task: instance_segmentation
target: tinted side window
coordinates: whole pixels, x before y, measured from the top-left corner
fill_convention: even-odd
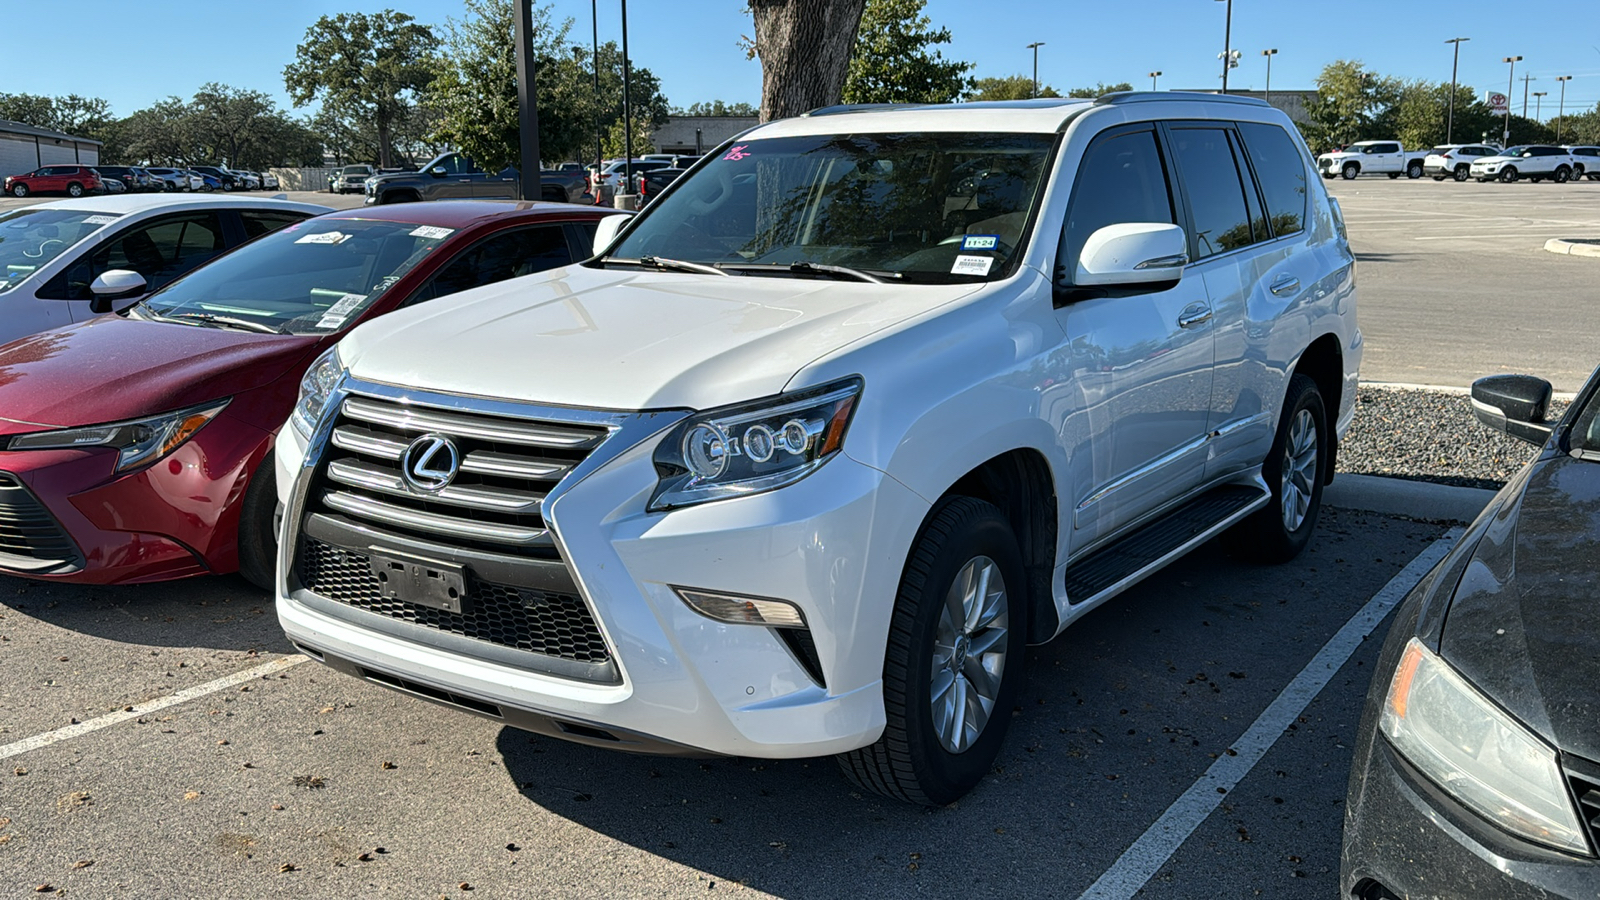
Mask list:
[[[1228,140],[1228,132],[1220,128],[1175,128],[1171,132],[1177,164],[1182,176],[1191,211],[1196,260],[1249,245],[1252,237],[1244,196],[1244,185]]]
[[[1373,149],[1373,153],[1398,153],[1402,151],[1398,144],[1388,143],[1376,145]]]
[[[196,213],[164,221],[132,232],[94,252],[90,280],[109,269],[132,269],[144,276],[153,291],[226,249],[221,224],[217,213]]]
[[[1088,237],[1100,228],[1113,224],[1132,223],[1176,224],[1165,165],[1154,132],[1146,130],[1097,137],[1086,152],[1078,170],[1058,260],[1058,272],[1075,270],[1079,254]]]
[[[1238,128],[1242,135],[1265,198],[1273,233],[1280,236],[1303,230],[1305,221],[1308,196],[1307,178],[1304,161],[1293,139],[1281,126],[1253,123],[1239,123]]]
[[[246,236],[252,239],[271,232],[295,222],[303,220],[307,216],[285,211],[252,211],[241,211],[240,215]]]
[[[409,305],[515,277],[534,273],[572,263],[572,256],[561,226],[542,226],[507,232],[480,242],[459,255],[434,276],[430,284],[408,301]]]

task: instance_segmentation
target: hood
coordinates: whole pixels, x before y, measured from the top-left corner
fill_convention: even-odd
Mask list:
[[[1600,602],[1600,464],[1554,455],[1535,464],[1513,515],[1503,516],[1487,532],[1473,553],[1447,614],[1441,647],[1442,656],[1486,694],[1563,751],[1600,761]]]
[[[340,344],[342,358],[356,378],[430,390],[540,403],[629,410],[683,407],[701,409],[778,393],[805,364],[872,333],[974,292],[982,285],[894,285],[764,276],[724,276],[595,268],[573,265],[468,291],[385,316],[356,328]]]
[[[0,348],[0,432],[9,433],[110,422],[168,411],[253,389],[277,379],[316,350],[317,336],[279,336],[102,316],[86,322],[26,337]]]

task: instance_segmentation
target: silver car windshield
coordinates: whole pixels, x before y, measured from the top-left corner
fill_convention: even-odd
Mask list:
[[[732,275],[789,274],[817,276],[831,266],[911,281],[940,282],[986,280],[1004,275],[1022,251],[1056,138],[1049,134],[920,133],[798,136],[741,142],[678,183],[645,211],[609,259],[646,264],[659,260],[711,265]]]
[[[49,263],[70,247],[116,220],[118,216],[82,210],[28,208],[0,214],[0,295],[14,288],[39,268]]]

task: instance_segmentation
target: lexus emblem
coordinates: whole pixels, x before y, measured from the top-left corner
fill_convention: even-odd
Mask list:
[[[437,492],[448,486],[459,472],[462,457],[455,443],[449,437],[431,432],[416,439],[404,450],[401,459],[401,472],[404,482],[414,490],[430,493]]]

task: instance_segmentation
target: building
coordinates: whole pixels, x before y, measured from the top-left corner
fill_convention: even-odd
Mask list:
[[[653,133],[651,140],[656,152],[702,155],[727,140],[759,123],[759,116],[671,116],[667,123]]]
[[[92,166],[100,164],[101,142],[6,120],[0,120],[0,177],[26,173],[45,165],[75,163]]]
[[[1268,95],[1265,91],[1229,88],[1229,95],[1247,97],[1265,100],[1288,115],[1291,120],[1300,125],[1310,124],[1310,118],[1306,108],[1307,103],[1318,97],[1318,90],[1281,90],[1275,89]],[[1214,88],[1194,91],[1201,93],[1221,93]]]

